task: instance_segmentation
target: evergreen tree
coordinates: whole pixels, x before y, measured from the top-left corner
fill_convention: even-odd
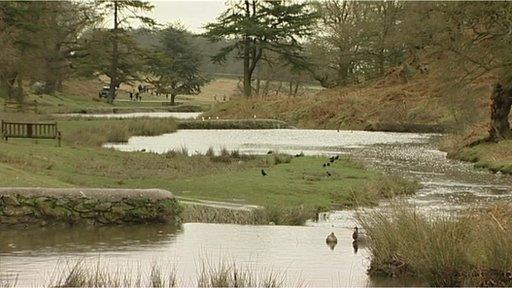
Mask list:
[[[149,55],[147,64],[148,82],[154,84],[158,93],[169,94],[171,97],[171,104],[175,105],[175,97],[179,94],[195,94],[199,93],[202,86],[207,82],[206,77],[200,73],[200,67],[202,62],[202,58],[200,54],[195,51],[199,50],[191,44],[189,40],[189,36],[185,30],[181,28],[170,27],[160,32],[160,47],[156,47]]]
[[[313,34],[311,29],[316,17],[316,13],[312,12],[307,3],[290,3],[286,1],[244,0],[246,1],[233,3],[217,20],[217,22],[206,25],[207,31],[204,35],[212,41],[218,41],[228,39],[233,43],[225,47],[217,54],[212,57],[213,62],[223,62],[230,53],[235,51],[238,57],[243,59],[243,84],[245,96],[251,96],[253,74],[260,60],[265,59],[265,51],[272,51],[288,61],[302,65],[306,62],[302,54],[302,39]]]

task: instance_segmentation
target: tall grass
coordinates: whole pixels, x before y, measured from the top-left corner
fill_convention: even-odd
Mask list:
[[[271,272],[261,275],[253,272],[246,268],[242,268],[238,267],[234,264],[229,264],[224,261],[222,261],[215,265],[211,265],[208,263],[203,262],[203,263],[200,275],[198,279],[198,287],[280,287],[284,286],[284,275],[277,273],[271,271]]]
[[[359,215],[359,221],[369,237],[368,247],[371,255],[370,275],[381,275],[394,277],[409,276],[418,277],[431,285],[438,286],[512,286],[512,214],[510,205],[493,207],[485,210],[478,210],[455,216],[441,216],[430,218],[426,215],[420,214],[413,208],[401,204],[395,206],[389,211],[373,211]]]
[[[348,193],[344,193],[340,195],[333,194],[333,199],[338,203],[345,203],[345,207],[373,206],[383,199],[390,199],[397,196],[406,196],[415,194],[418,189],[422,187],[419,182],[403,178],[399,176],[391,174],[382,174],[376,177],[378,177],[376,181],[372,181],[361,187],[351,189]]]
[[[135,119],[86,119],[67,121],[63,121],[59,123],[63,129],[63,140],[66,144],[80,146],[91,146],[98,147],[108,142],[113,143],[127,142],[130,137],[135,136],[152,136],[159,135],[176,131],[177,125],[174,119],[160,118],[162,119],[146,118],[139,118]]]
[[[77,261],[65,267],[56,267],[59,273],[50,276],[48,287],[150,287],[156,288],[185,286],[192,287],[191,283],[187,283],[178,279],[176,265],[170,265],[170,267],[164,268],[156,264],[152,264],[147,271],[141,270],[140,266],[135,272],[129,268],[115,267],[117,270],[111,268],[111,265],[101,265],[99,261],[95,264],[87,263],[83,261]],[[212,265],[208,261],[203,259],[201,267],[197,274],[196,283],[197,287],[280,287],[284,286],[285,274],[274,272],[258,272],[246,267],[241,267],[234,264],[228,264],[227,261],[221,260]]]

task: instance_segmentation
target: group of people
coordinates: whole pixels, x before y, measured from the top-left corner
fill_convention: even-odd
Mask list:
[[[143,92],[147,92],[149,89],[149,87],[148,86],[144,86],[141,84],[139,84],[137,88],[137,92],[134,88],[133,90],[129,92],[129,97],[131,101],[142,101],[142,94]]]

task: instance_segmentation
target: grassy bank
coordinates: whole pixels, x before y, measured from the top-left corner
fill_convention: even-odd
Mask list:
[[[473,162],[476,168],[481,168],[488,169],[494,172],[500,172],[510,174],[512,174],[512,140],[507,140],[496,143],[491,142],[483,143],[470,147],[464,147],[452,150],[449,153],[449,157],[466,161]]]
[[[512,217],[511,208],[509,204],[485,209],[487,210],[468,211],[457,217],[441,217],[429,218],[410,208],[401,206],[395,207],[392,211],[382,212],[375,211],[366,213],[360,217],[360,221],[369,238],[368,246],[371,257],[370,275],[396,277],[418,277],[433,286],[512,286],[512,237],[510,233],[512,226]]]
[[[225,120],[227,119],[203,120],[198,120],[179,120],[178,125],[179,129],[281,129],[290,128],[290,126],[286,123],[282,121],[271,119],[239,119]]]

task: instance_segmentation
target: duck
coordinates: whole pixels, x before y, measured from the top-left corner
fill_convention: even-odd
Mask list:
[[[332,244],[337,243],[337,238],[334,233],[335,232],[331,232],[327,237],[326,239],[326,243],[328,244]]]
[[[366,240],[366,235],[359,233],[359,230],[357,226],[355,228],[354,226],[354,231],[352,235],[353,240],[356,242],[365,242]]]

